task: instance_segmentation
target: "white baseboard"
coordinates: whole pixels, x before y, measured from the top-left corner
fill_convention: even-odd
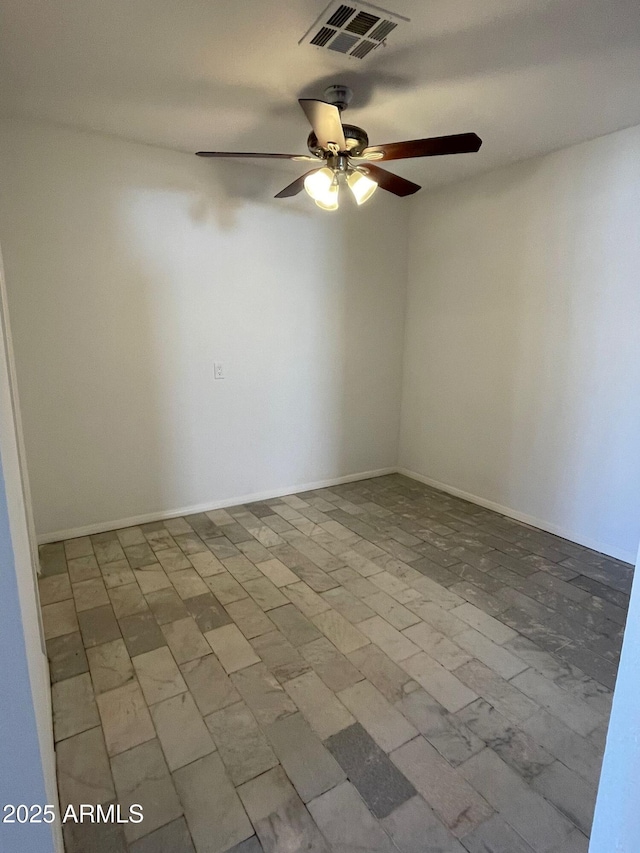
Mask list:
[[[210,511],[236,505],[275,498],[288,495],[396,473],[397,467],[389,467],[308,483],[298,484],[278,489],[232,497],[228,499],[173,509],[173,510],[153,512],[137,516],[96,523],[80,527],[56,531],[37,535],[38,544],[44,544],[138,525],[198,513]]]
[[[398,473],[446,493],[455,496],[513,519],[623,561],[635,564],[638,553],[626,551],[610,544],[591,539],[543,520],[505,506],[405,468],[388,467],[309,483],[298,484],[274,490],[247,494],[218,501],[189,506],[103,522],[38,535],[38,544],[44,544],[142,524],[257,501],[265,500],[306,491]]]
[[[454,496],[459,497],[470,502],[531,526],[584,546],[598,552],[635,565],[637,557],[637,553],[627,551],[607,543],[591,539],[548,522],[510,508],[410,470],[403,468],[397,468],[398,473]]]

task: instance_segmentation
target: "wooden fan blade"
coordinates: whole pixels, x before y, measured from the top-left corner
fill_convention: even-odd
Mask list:
[[[466,153],[476,153],[482,145],[482,140],[474,133],[460,134],[385,144],[366,148],[362,155],[365,159],[372,154],[383,155],[376,158],[382,160],[393,160],[418,157]]]
[[[221,152],[199,151],[195,156],[214,158],[256,158],[279,159],[309,161],[313,161],[319,159],[308,155],[300,155],[273,153],[259,153],[237,152]]]
[[[312,169],[302,175],[274,196],[277,198],[283,198],[295,196],[303,190],[306,177],[316,171],[318,169]]]
[[[337,144],[339,152],[346,150],[346,143],[340,117],[340,112],[336,106],[320,100],[308,99],[300,99],[299,103],[311,125],[320,146],[324,149],[328,149],[329,143]]]
[[[367,173],[370,178],[378,183],[379,187],[398,196],[408,196],[420,190],[420,186],[404,178],[372,164],[368,163],[362,166],[362,171]]]

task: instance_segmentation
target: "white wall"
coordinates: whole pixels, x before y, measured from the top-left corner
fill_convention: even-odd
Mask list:
[[[633,562],[640,536],[640,350],[637,323],[640,309],[640,130],[636,127],[417,197],[412,210],[400,452],[400,466],[430,479],[597,549]]]
[[[57,796],[49,676],[42,634],[34,568],[35,554],[30,537],[32,524],[28,502],[28,483],[21,463],[22,447],[18,401],[15,387],[11,338],[8,322],[2,264],[0,256],[0,667],[3,683],[0,695],[0,804],[50,804],[57,807]],[[62,850],[62,840],[59,822],[23,825],[2,822],[0,826],[0,849],[20,853],[29,853],[36,849],[45,853]]]
[[[636,563],[636,580],[633,586],[613,702],[589,848],[589,853],[637,853],[640,834],[640,771],[640,692],[638,688],[638,673],[640,664],[640,556]]]
[[[631,325],[640,308],[640,128],[631,129],[405,201],[380,193],[362,210],[317,211],[307,198],[275,202],[269,197],[299,172],[296,164],[279,173],[261,165],[213,163],[184,154],[31,122],[0,123],[0,219],[37,530],[44,535],[203,505],[207,506],[397,465],[405,290],[408,272],[400,465],[405,469],[613,555],[633,560],[640,535],[638,482],[640,473],[640,343]],[[226,367],[227,379],[212,381],[214,360]]]
[[[35,123],[7,121],[0,126],[0,238],[3,244],[36,525],[40,535],[101,523],[105,529],[120,519],[239,499],[247,495],[290,490],[309,483],[396,465],[406,274],[406,202],[379,193],[364,210],[342,209],[334,215],[317,210],[309,199],[274,201],[269,197],[301,173],[301,163],[277,173],[261,166],[214,163],[189,155]],[[213,361],[223,361],[228,378],[213,382]]]

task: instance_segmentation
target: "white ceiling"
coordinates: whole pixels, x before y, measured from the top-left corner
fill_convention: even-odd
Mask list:
[[[0,0],[0,109],[3,114],[30,116],[190,152],[202,149],[304,152],[308,126],[295,100],[300,96],[321,97],[326,84],[346,81],[356,92],[345,120],[365,127],[372,144],[474,130],[485,140],[480,154],[399,162],[394,170],[428,187],[640,123],[640,2],[636,0],[378,0],[379,4],[412,19],[410,24],[362,62],[297,43],[329,0],[39,0]],[[300,164],[286,164],[294,177]]]

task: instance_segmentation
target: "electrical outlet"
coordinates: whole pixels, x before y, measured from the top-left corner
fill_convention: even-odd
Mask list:
[[[214,362],[214,379],[217,380],[225,378],[224,368],[222,362]]]

